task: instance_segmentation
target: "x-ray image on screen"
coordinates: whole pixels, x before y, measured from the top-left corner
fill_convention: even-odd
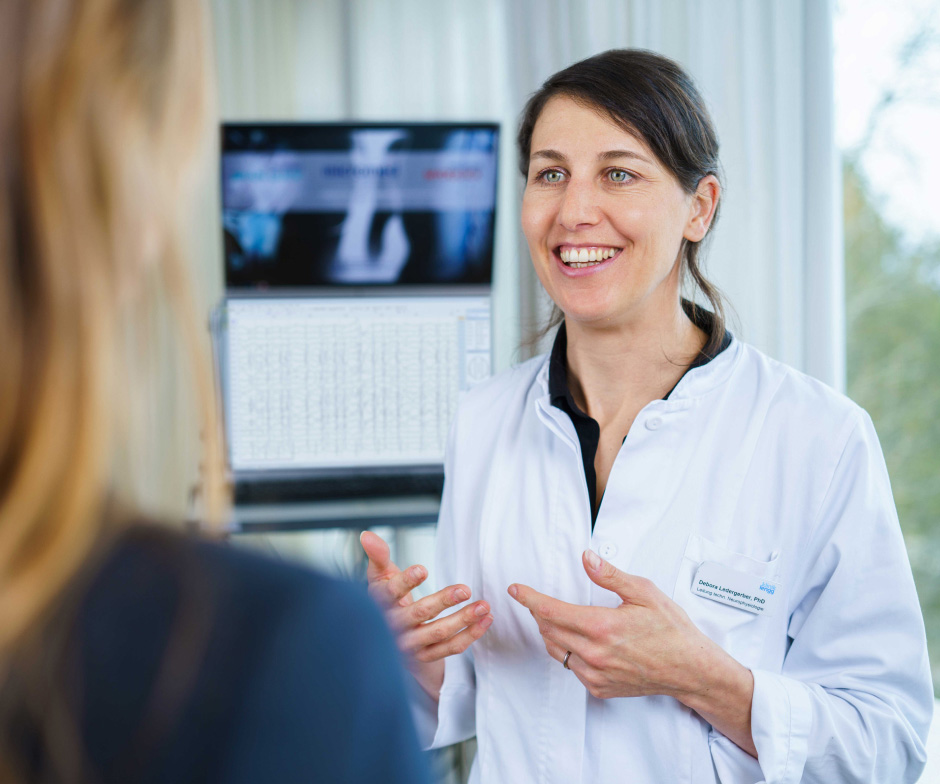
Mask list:
[[[492,276],[497,164],[498,127],[490,124],[314,125],[264,125],[226,124],[223,128],[222,191],[227,286],[231,288],[424,284],[490,284]]]

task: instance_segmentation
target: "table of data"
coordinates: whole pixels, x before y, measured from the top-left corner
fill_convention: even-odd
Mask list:
[[[249,469],[440,463],[459,393],[491,375],[489,298],[482,297],[374,299],[257,299],[229,300],[227,318],[227,408],[232,468]]]

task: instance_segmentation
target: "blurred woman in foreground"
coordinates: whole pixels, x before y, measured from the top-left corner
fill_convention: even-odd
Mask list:
[[[154,306],[169,304],[201,411],[206,512],[217,523],[225,513],[222,452],[210,376],[188,287],[179,234],[194,186],[194,165],[210,139],[206,19],[201,3],[191,0],[7,0],[0,5],[0,482],[0,781],[425,781],[426,777],[407,712],[394,644],[366,596],[330,580],[207,543],[198,543],[146,523],[139,504],[117,492],[116,475],[136,447],[127,435],[139,426],[127,409],[149,391],[129,369],[130,358],[154,352],[145,337]]]

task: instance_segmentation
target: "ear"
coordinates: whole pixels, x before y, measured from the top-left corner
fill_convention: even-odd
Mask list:
[[[714,175],[709,174],[702,178],[699,182],[691,200],[689,217],[683,237],[691,242],[701,241],[705,237],[714,218],[721,195],[721,184]]]

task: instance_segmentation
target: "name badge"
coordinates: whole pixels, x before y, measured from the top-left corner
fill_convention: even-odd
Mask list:
[[[770,615],[775,607],[779,584],[736,570],[714,561],[702,562],[695,574],[691,590],[696,595],[753,613]]]

